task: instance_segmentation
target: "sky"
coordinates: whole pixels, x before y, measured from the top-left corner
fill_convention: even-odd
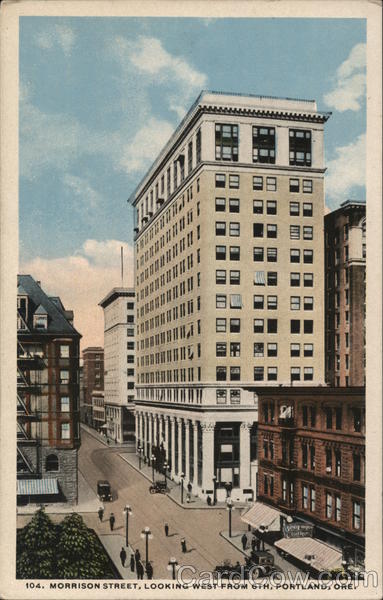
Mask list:
[[[21,17],[20,22],[20,51],[19,206],[20,272],[35,275],[47,292],[61,297],[66,308],[75,310],[75,325],[83,336],[82,346],[103,345],[103,317],[99,302],[111,288],[120,285],[120,247],[124,247],[125,271],[124,285],[133,285],[133,215],[127,199],[202,89],[317,100],[319,110],[333,111],[325,132],[326,204],[331,211],[347,199],[365,199],[366,61],[366,22],[362,19],[237,19],[82,17]]]

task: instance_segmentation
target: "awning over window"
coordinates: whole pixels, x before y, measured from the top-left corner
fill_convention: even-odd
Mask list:
[[[18,480],[17,481],[17,494],[30,496],[35,495],[47,495],[58,494],[59,492],[57,480],[56,478],[48,478],[46,479]]]
[[[284,538],[274,543],[276,547],[312,567],[318,571],[324,571],[342,567],[342,553],[337,550],[318,540],[308,537],[300,538]]]
[[[266,528],[269,530],[280,530],[280,522],[279,520],[280,516],[287,516],[279,511],[271,507],[261,503],[255,503],[248,511],[241,516],[241,520],[249,525],[253,528],[261,531]]]

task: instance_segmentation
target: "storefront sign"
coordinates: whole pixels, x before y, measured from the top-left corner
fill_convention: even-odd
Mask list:
[[[283,533],[285,538],[294,538],[309,537],[313,537],[313,532],[314,526],[312,525],[300,523],[292,523],[288,524],[285,524],[283,528]]]

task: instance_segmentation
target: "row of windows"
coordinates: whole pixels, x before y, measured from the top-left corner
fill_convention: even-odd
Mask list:
[[[265,271],[256,271],[254,275],[254,285],[263,285],[274,286],[278,285],[278,272],[267,272],[265,277]],[[303,283],[304,287],[313,287],[314,276],[313,273],[306,273],[292,272],[290,275],[290,285],[293,287],[299,287],[301,284],[301,275],[303,275]],[[229,270],[229,283],[232,285],[240,285],[240,270]],[[227,273],[225,269],[216,270],[216,284],[221,285],[227,283]]]
[[[216,318],[216,332],[221,333],[228,331],[232,333],[240,333],[241,319],[237,318]],[[253,333],[268,333],[270,334],[278,332],[278,319],[260,319],[256,318],[253,323]],[[297,319],[290,320],[290,333],[297,334],[301,333],[301,320]],[[314,321],[305,319],[303,322],[302,332],[306,334],[312,334],[314,330]],[[227,329],[227,322],[229,326]]]
[[[265,259],[265,247],[253,247],[253,260],[256,262],[263,262]],[[278,249],[268,247],[266,250],[266,256],[267,262],[277,262]],[[290,263],[299,263],[301,258],[301,250],[297,249],[290,249]],[[307,264],[312,264],[314,254],[313,250],[309,249],[304,249],[302,255],[303,253],[303,262]]]
[[[267,176],[267,177],[256,175],[258,176],[253,176],[253,191],[261,191],[265,190],[271,192],[277,192],[277,178],[273,176]],[[240,174],[228,174],[228,185],[229,189],[240,189]],[[225,173],[216,173],[215,178],[215,188],[225,188],[226,186],[227,178]],[[313,183],[312,179],[304,179],[302,182],[302,189],[303,193],[312,193],[313,189]],[[290,179],[289,186],[290,191],[295,193],[300,191],[300,179]]]
[[[241,371],[240,367],[234,366],[229,367],[223,366],[216,366],[216,381],[226,381],[229,373],[229,381],[239,381]],[[278,368],[274,366],[267,367],[267,371],[263,366],[256,366],[254,369],[254,381],[263,381],[265,378],[265,370],[267,373],[267,381],[276,381],[278,378]],[[306,381],[313,381],[314,371],[313,367],[303,367],[303,379]],[[291,367],[290,372],[291,380],[300,380],[301,368],[299,367]]]
[[[301,208],[302,205],[302,215],[305,217],[309,217],[313,216],[313,204],[310,202],[303,202],[301,206],[300,202],[295,201],[290,203],[290,216],[300,216]],[[228,205],[229,212],[234,213],[240,213],[240,198],[229,198]],[[226,197],[215,197],[215,208],[216,212],[226,212]],[[266,214],[271,215],[277,215],[277,200],[266,200]],[[263,214],[264,210],[264,200],[254,199],[253,202],[253,214]]]

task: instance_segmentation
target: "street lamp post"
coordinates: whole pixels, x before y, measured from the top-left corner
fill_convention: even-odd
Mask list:
[[[144,539],[145,537],[145,547],[146,561],[146,565],[149,561],[149,539],[152,539],[152,535],[149,527],[145,527],[142,531],[141,534],[141,538]]]
[[[213,481],[213,487],[214,491],[213,496],[213,504],[214,506],[217,502],[217,487],[216,489],[217,478],[215,474],[212,479]]]
[[[178,565],[176,558],[172,557],[171,557],[168,564],[168,570],[171,570],[172,572],[172,579],[175,580],[176,578],[176,568]]]
[[[132,510],[130,506],[128,505],[127,504],[123,510],[123,514],[125,514],[126,520],[126,546],[127,548],[129,543],[128,541],[129,523],[129,516],[132,515]]]
[[[155,457],[153,453],[151,456],[152,475],[152,480],[154,484],[154,477],[155,479],[154,470],[154,465]]]
[[[139,470],[141,470],[142,453],[142,449],[143,450],[140,444],[139,443],[137,450],[138,450],[139,462]]]
[[[165,490],[167,487],[167,474],[168,464],[166,460],[165,461],[163,464],[164,474]]]
[[[184,494],[184,474],[182,471],[180,475],[181,494],[181,504],[183,504]]]
[[[233,504],[233,500],[229,497],[226,502],[229,516],[229,538],[233,537],[232,536],[232,511],[234,508]]]

